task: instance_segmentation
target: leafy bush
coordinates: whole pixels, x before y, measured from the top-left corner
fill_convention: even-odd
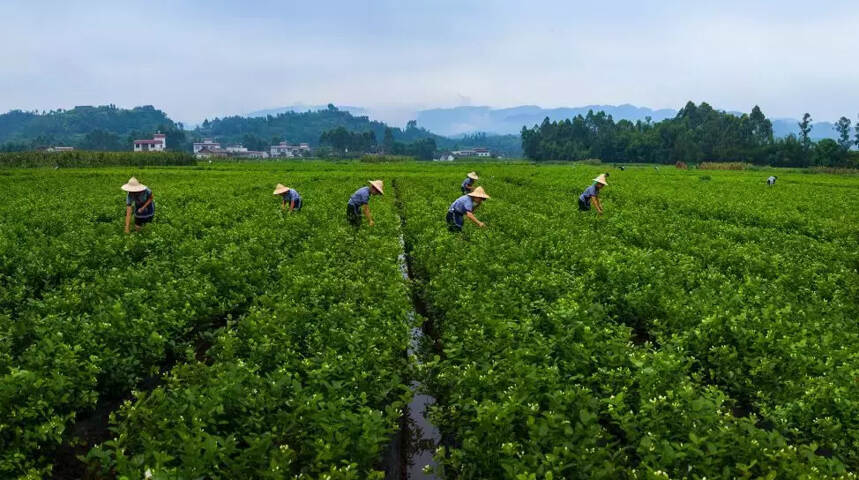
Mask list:
[[[155,166],[192,165],[196,164],[196,160],[192,154],[175,152],[111,152],[89,151],[51,152],[40,151],[36,152],[26,152],[0,153],[0,167],[21,167],[25,168],[36,167],[95,167],[118,166]]]

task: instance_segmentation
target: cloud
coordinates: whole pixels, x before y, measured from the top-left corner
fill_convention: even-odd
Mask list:
[[[539,104],[547,107],[602,103],[631,103],[656,107],[680,107],[686,100],[707,101],[720,108],[746,110],[759,103],[769,116],[797,116],[807,110],[817,119],[831,119],[859,112],[859,63],[852,60],[859,48],[855,27],[859,20],[859,3],[819,1],[813,8],[794,0],[750,2],[730,0],[709,4],[700,2],[612,1],[595,4],[561,1],[336,1],[300,2],[249,1],[127,2],[27,2],[14,0],[0,3],[0,16],[8,20],[0,33],[0,108],[47,109],[85,104],[153,105],[190,124],[210,117],[298,103],[317,104],[334,103],[364,106],[399,119],[418,106]]]

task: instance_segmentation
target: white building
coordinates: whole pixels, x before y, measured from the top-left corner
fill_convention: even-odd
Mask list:
[[[491,157],[491,153],[489,149],[480,147],[475,148],[461,150],[458,150],[451,152],[454,157],[482,157],[486,158]]]
[[[264,151],[255,151],[244,149],[246,150],[236,155],[242,158],[264,159],[269,157],[269,153]]]
[[[280,142],[280,144],[271,146],[270,151],[271,157],[283,157],[290,158],[303,155],[310,152],[310,147],[308,143],[301,143],[298,145],[292,145],[287,142]]]
[[[67,146],[54,146],[46,149],[47,152],[62,152],[73,151],[75,147]]]
[[[166,148],[166,135],[161,133],[155,133],[152,140],[134,140],[134,152],[143,152],[164,151]]]
[[[225,151],[229,153],[243,153],[248,152],[248,149],[242,145],[230,145],[226,147]]]
[[[197,142],[193,143],[193,151],[195,154],[199,152],[204,149],[209,149],[207,150],[212,151],[221,150],[221,143],[215,142],[211,139],[204,139],[203,142]]]

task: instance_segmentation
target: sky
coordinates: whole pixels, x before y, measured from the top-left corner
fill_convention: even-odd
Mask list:
[[[403,0],[395,1],[327,0],[303,1],[74,1],[2,0],[0,10],[0,109],[46,110],[84,105],[114,104],[123,107],[151,104],[190,126],[208,118],[296,104],[334,104],[366,107],[374,117],[402,126],[418,109],[467,105],[569,107],[593,104],[631,104],[656,108],[679,108],[689,100],[731,111],[748,111],[757,103],[769,117],[799,117],[807,110],[815,120],[834,120],[843,115],[856,121],[859,107],[859,1],[743,0],[695,1],[605,0],[601,1]]]

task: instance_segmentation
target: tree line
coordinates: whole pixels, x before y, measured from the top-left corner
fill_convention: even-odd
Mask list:
[[[437,146],[434,138],[418,138],[408,143],[395,140],[393,128],[385,127],[382,144],[379,144],[374,131],[354,132],[349,131],[342,126],[322,133],[319,140],[321,147],[316,153],[320,156],[341,156],[356,155],[368,153],[374,153],[411,156],[423,160],[431,160],[436,152]],[[417,129],[416,122],[410,120],[405,131],[406,135]]]
[[[648,118],[644,121],[614,120],[603,112],[590,111],[585,115],[554,122],[546,118],[542,123],[531,128],[523,127],[521,134],[522,149],[527,158],[537,161],[569,161],[596,158],[613,163],[699,163],[704,161],[725,162],[741,161],[761,165],[784,167],[830,166],[837,167],[859,167],[859,153],[851,151],[851,147],[859,145],[859,121],[851,135],[851,121],[844,116],[837,122],[838,140],[825,139],[815,142],[810,138],[812,118],[807,112],[799,124],[800,134],[779,138],[773,137],[772,123],[756,105],[749,114],[736,115],[716,110],[706,103],[696,104],[688,102],[675,117],[654,123]]]

